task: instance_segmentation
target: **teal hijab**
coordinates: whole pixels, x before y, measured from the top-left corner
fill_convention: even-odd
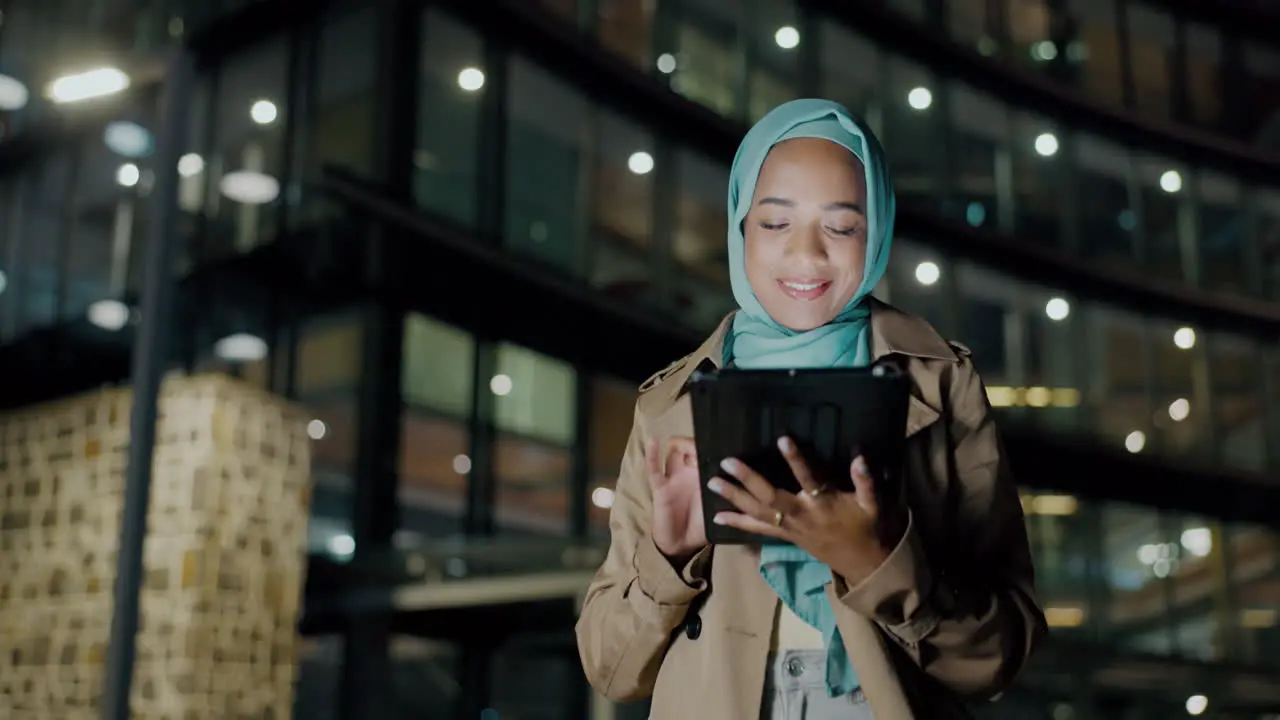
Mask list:
[[[869,129],[841,105],[827,100],[803,99],[780,105],[760,120],[745,136],[734,159],[728,193],[728,254],[732,291],[739,306],[725,350],[725,361],[741,368],[813,368],[866,366],[871,360],[868,297],[885,272],[892,242],[895,200],[882,148]],[[746,274],[743,223],[752,202],[760,170],[770,149],[781,141],[798,138],[817,138],[833,142],[857,156],[864,165],[867,191],[867,245],[863,281],[842,311],[827,325],[799,333],[782,326],[767,314],[752,290]],[[841,638],[824,588],[833,578],[829,568],[798,547],[767,545],[761,551],[759,572],[792,612],[822,633],[827,654],[827,690],[832,697],[852,692],[860,685]]]

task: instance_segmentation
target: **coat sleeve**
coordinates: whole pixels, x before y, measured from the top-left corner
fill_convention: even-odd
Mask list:
[[[960,498],[956,519],[947,532],[946,542],[973,549],[964,553],[963,567],[954,559],[931,564],[913,517],[900,542],[876,572],[851,589],[838,580],[835,590],[843,603],[877,623],[925,672],[965,698],[992,699],[1008,687],[1048,630],[1035,593],[1033,566],[1020,500],[1003,452],[982,382],[965,355],[954,371],[949,393],[950,463]]]
[[[651,695],[674,630],[682,624],[691,603],[706,590],[711,548],[704,548],[679,572],[657,548],[651,534],[651,496],[646,474],[644,452],[647,437],[638,406],[623,460],[610,517],[611,541],[607,556],[588,588],[576,628],[577,643],[584,672],[592,687],[612,701],[638,700]]]

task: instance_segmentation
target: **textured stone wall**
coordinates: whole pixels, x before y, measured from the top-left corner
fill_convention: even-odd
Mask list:
[[[136,720],[222,720],[242,718],[287,720],[291,713],[310,494],[309,444],[303,415],[278,399],[221,376],[169,377],[162,391],[154,470],[132,706]],[[86,720],[97,717],[108,641],[129,432],[130,390],[112,389],[0,415],[0,718],[7,720]]]

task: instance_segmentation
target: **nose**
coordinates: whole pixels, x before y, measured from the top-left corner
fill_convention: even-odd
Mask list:
[[[789,236],[787,241],[786,252],[789,259],[819,264],[827,259],[826,247],[822,235],[821,228],[816,224],[807,224],[802,227],[797,227]]]

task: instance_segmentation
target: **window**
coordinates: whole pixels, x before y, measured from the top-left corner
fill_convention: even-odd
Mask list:
[[[614,296],[629,299],[636,298],[648,291],[654,209],[653,188],[655,158],[652,140],[642,128],[612,113],[601,110],[598,114],[599,129],[592,187],[593,205],[591,284]]]
[[[298,119],[307,126],[302,128],[305,150],[299,153],[301,162],[305,163],[305,171],[294,174],[316,180],[327,165],[348,170],[359,176],[370,177],[374,174],[375,132],[375,109],[374,87],[377,72],[375,47],[376,14],[370,7],[329,13],[321,30],[313,68],[314,78],[308,112]],[[309,202],[300,219],[315,220],[319,207]]]
[[[488,379],[489,389],[494,395],[494,413],[497,436],[494,449],[496,492],[495,514],[499,531],[508,534],[562,535],[568,531],[568,489],[573,467],[571,447],[575,440],[576,420],[575,371],[567,364],[518,346],[503,343],[496,346],[495,375]]]
[[[671,248],[675,259],[674,308],[679,318],[698,330],[711,331],[727,313],[736,307],[729,288],[727,261],[727,222],[725,202],[729,177],[728,167],[690,149],[681,149],[677,159],[678,189],[676,227]]]
[[[622,460],[632,427],[637,391],[634,384],[608,377],[592,378],[589,461],[590,465],[589,488],[589,533],[592,538],[607,539],[609,535],[609,513],[615,498],[614,493]]]
[[[574,274],[580,274],[586,262],[585,223],[589,186],[586,173],[593,149],[587,142],[597,132],[590,103],[572,88],[537,67],[527,59],[516,57],[511,60],[508,106],[511,113],[507,130],[506,243],[513,250]]]
[[[414,150],[414,197],[419,205],[465,227],[475,226],[478,217],[480,122],[483,97],[489,91],[487,69],[483,63],[483,41],[471,28],[436,10],[428,10],[423,16],[422,53],[419,87],[417,146]]]
[[[404,403],[401,420],[400,464],[401,541],[410,545],[429,539],[457,534],[465,511],[468,485],[472,464],[468,423],[472,408],[475,341],[467,333],[424,316],[412,314],[405,319],[402,361],[402,395]]]
[[[324,553],[339,560],[347,557],[354,549],[350,534],[350,518],[353,489],[352,475],[357,451],[356,401],[360,381],[362,330],[358,316],[351,311],[306,321],[298,327],[292,383],[293,396],[311,415],[307,430],[312,442],[312,475],[313,485],[312,518],[308,532],[308,547],[312,553]]]

